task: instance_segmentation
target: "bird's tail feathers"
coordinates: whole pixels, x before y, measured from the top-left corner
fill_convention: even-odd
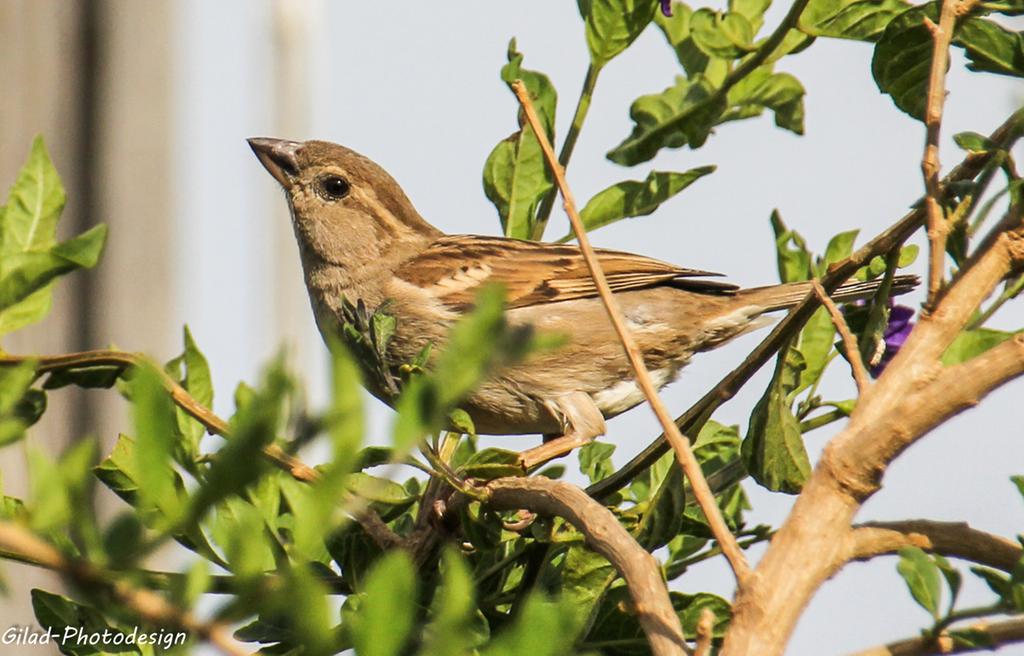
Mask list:
[[[787,284],[746,289],[737,294],[749,298],[750,302],[763,307],[765,312],[788,309],[801,301],[811,290],[811,282],[796,282]],[[841,304],[871,298],[882,283],[882,278],[864,282],[854,281],[845,283],[831,293],[832,299]],[[894,277],[892,287],[892,295],[905,294],[919,285],[920,279],[915,275],[899,275]]]

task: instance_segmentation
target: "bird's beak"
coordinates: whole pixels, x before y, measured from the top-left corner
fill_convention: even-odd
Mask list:
[[[302,144],[298,142],[271,138],[248,138],[248,143],[260,161],[267,170],[283,187],[288,188],[298,174],[299,169],[296,154]]]

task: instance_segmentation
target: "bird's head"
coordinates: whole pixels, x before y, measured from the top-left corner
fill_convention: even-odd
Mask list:
[[[385,254],[395,247],[431,241],[441,234],[421,218],[396,181],[379,165],[349,148],[325,141],[300,142],[269,138],[249,138],[248,143],[262,164],[284,189],[299,241],[327,262],[342,264],[353,256],[372,257]]]

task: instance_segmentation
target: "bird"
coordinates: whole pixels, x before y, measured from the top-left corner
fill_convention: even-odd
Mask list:
[[[606,433],[605,421],[645,401],[578,246],[481,235],[448,235],[425,220],[390,174],[372,160],[340,144],[315,140],[301,142],[271,138],[249,138],[248,143],[261,163],[285,192],[307,289],[318,328],[329,345],[342,327],[343,300],[362,303],[370,312],[384,305],[397,322],[387,355],[398,363],[410,362],[428,345],[443,345],[450,327],[472,308],[477,292],[486,284],[501,283],[506,293],[505,317],[512,324],[565,335],[567,342],[560,348],[539,353],[494,372],[460,404],[480,434],[499,435],[544,434],[545,443],[520,453],[520,464],[529,471],[553,458],[562,456]],[[773,322],[765,314],[790,308],[807,295],[811,282],[794,282],[743,289],[715,278],[721,274],[678,266],[652,258],[615,250],[597,249],[598,260],[657,387],[673,382],[695,354],[717,348],[736,337]],[[881,282],[877,280],[844,284],[832,293],[835,301],[848,302],[871,297]],[[896,276],[892,292],[902,294],[917,285],[917,276]],[[389,404],[394,398],[370,391]]]

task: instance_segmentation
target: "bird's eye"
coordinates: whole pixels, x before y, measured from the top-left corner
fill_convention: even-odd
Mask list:
[[[322,177],[318,183],[318,190],[321,196],[328,200],[333,201],[340,200],[347,196],[350,190],[350,184],[343,178],[336,175],[328,175]]]

